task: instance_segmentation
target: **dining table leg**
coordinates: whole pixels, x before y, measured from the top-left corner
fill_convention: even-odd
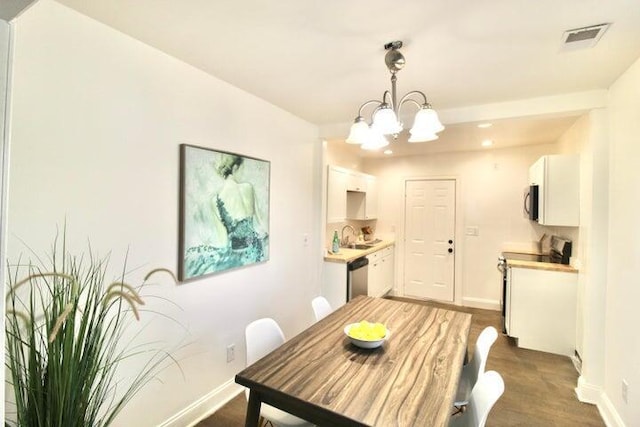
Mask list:
[[[260,414],[261,401],[257,392],[253,390],[250,390],[247,409],[247,413],[245,423],[245,427],[258,427],[258,423]]]

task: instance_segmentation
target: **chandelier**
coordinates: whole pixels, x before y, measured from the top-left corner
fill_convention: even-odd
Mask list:
[[[420,91],[412,91],[403,96],[398,103],[396,91],[397,72],[405,66],[405,59],[399,50],[403,45],[402,41],[394,41],[384,45],[384,49],[388,51],[385,56],[385,63],[391,74],[391,92],[387,91],[383,93],[382,101],[376,100],[367,101],[360,106],[358,115],[355,119],[346,142],[352,144],[360,144],[363,149],[375,150],[390,144],[384,135],[392,135],[395,139],[403,129],[403,123],[399,121],[399,111],[404,104],[411,103],[418,107],[408,141],[409,143],[432,141],[438,138],[436,134],[444,129],[436,113],[428,102],[424,93]],[[370,124],[363,118],[363,110],[371,105],[376,105],[371,114]]]

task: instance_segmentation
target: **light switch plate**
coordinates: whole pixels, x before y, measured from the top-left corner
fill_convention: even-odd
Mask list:
[[[469,226],[465,228],[465,234],[468,236],[478,236],[479,234],[479,228],[476,226]]]

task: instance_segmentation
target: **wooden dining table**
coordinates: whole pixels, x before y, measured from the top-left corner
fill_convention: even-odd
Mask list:
[[[275,350],[237,374],[234,381],[250,389],[245,426],[258,426],[261,403],[266,403],[321,426],[446,426],[449,420],[466,351],[471,319],[470,314],[403,301],[359,296],[291,339]],[[345,325],[364,320],[383,323],[390,332],[382,346],[374,349],[364,349],[354,346],[344,332]]]

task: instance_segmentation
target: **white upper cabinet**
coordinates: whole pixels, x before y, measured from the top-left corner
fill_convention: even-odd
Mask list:
[[[529,185],[538,185],[538,223],[542,225],[559,226],[578,226],[580,209],[579,192],[579,155],[547,155],[542,157],[529,168]]]
[[[377,209],[378,199],[377,192],[376,177],[366,174],[334,166],[328,166],[327,201],[327,223],[342,222],[348,219],[362,220],[375,219],[378,213]]]
[[[361,173],[353,171],[349,171],[348,174],[347,187],[347,191],[358,192],[366,192],[367,187],[367,183],[366,176]]]

